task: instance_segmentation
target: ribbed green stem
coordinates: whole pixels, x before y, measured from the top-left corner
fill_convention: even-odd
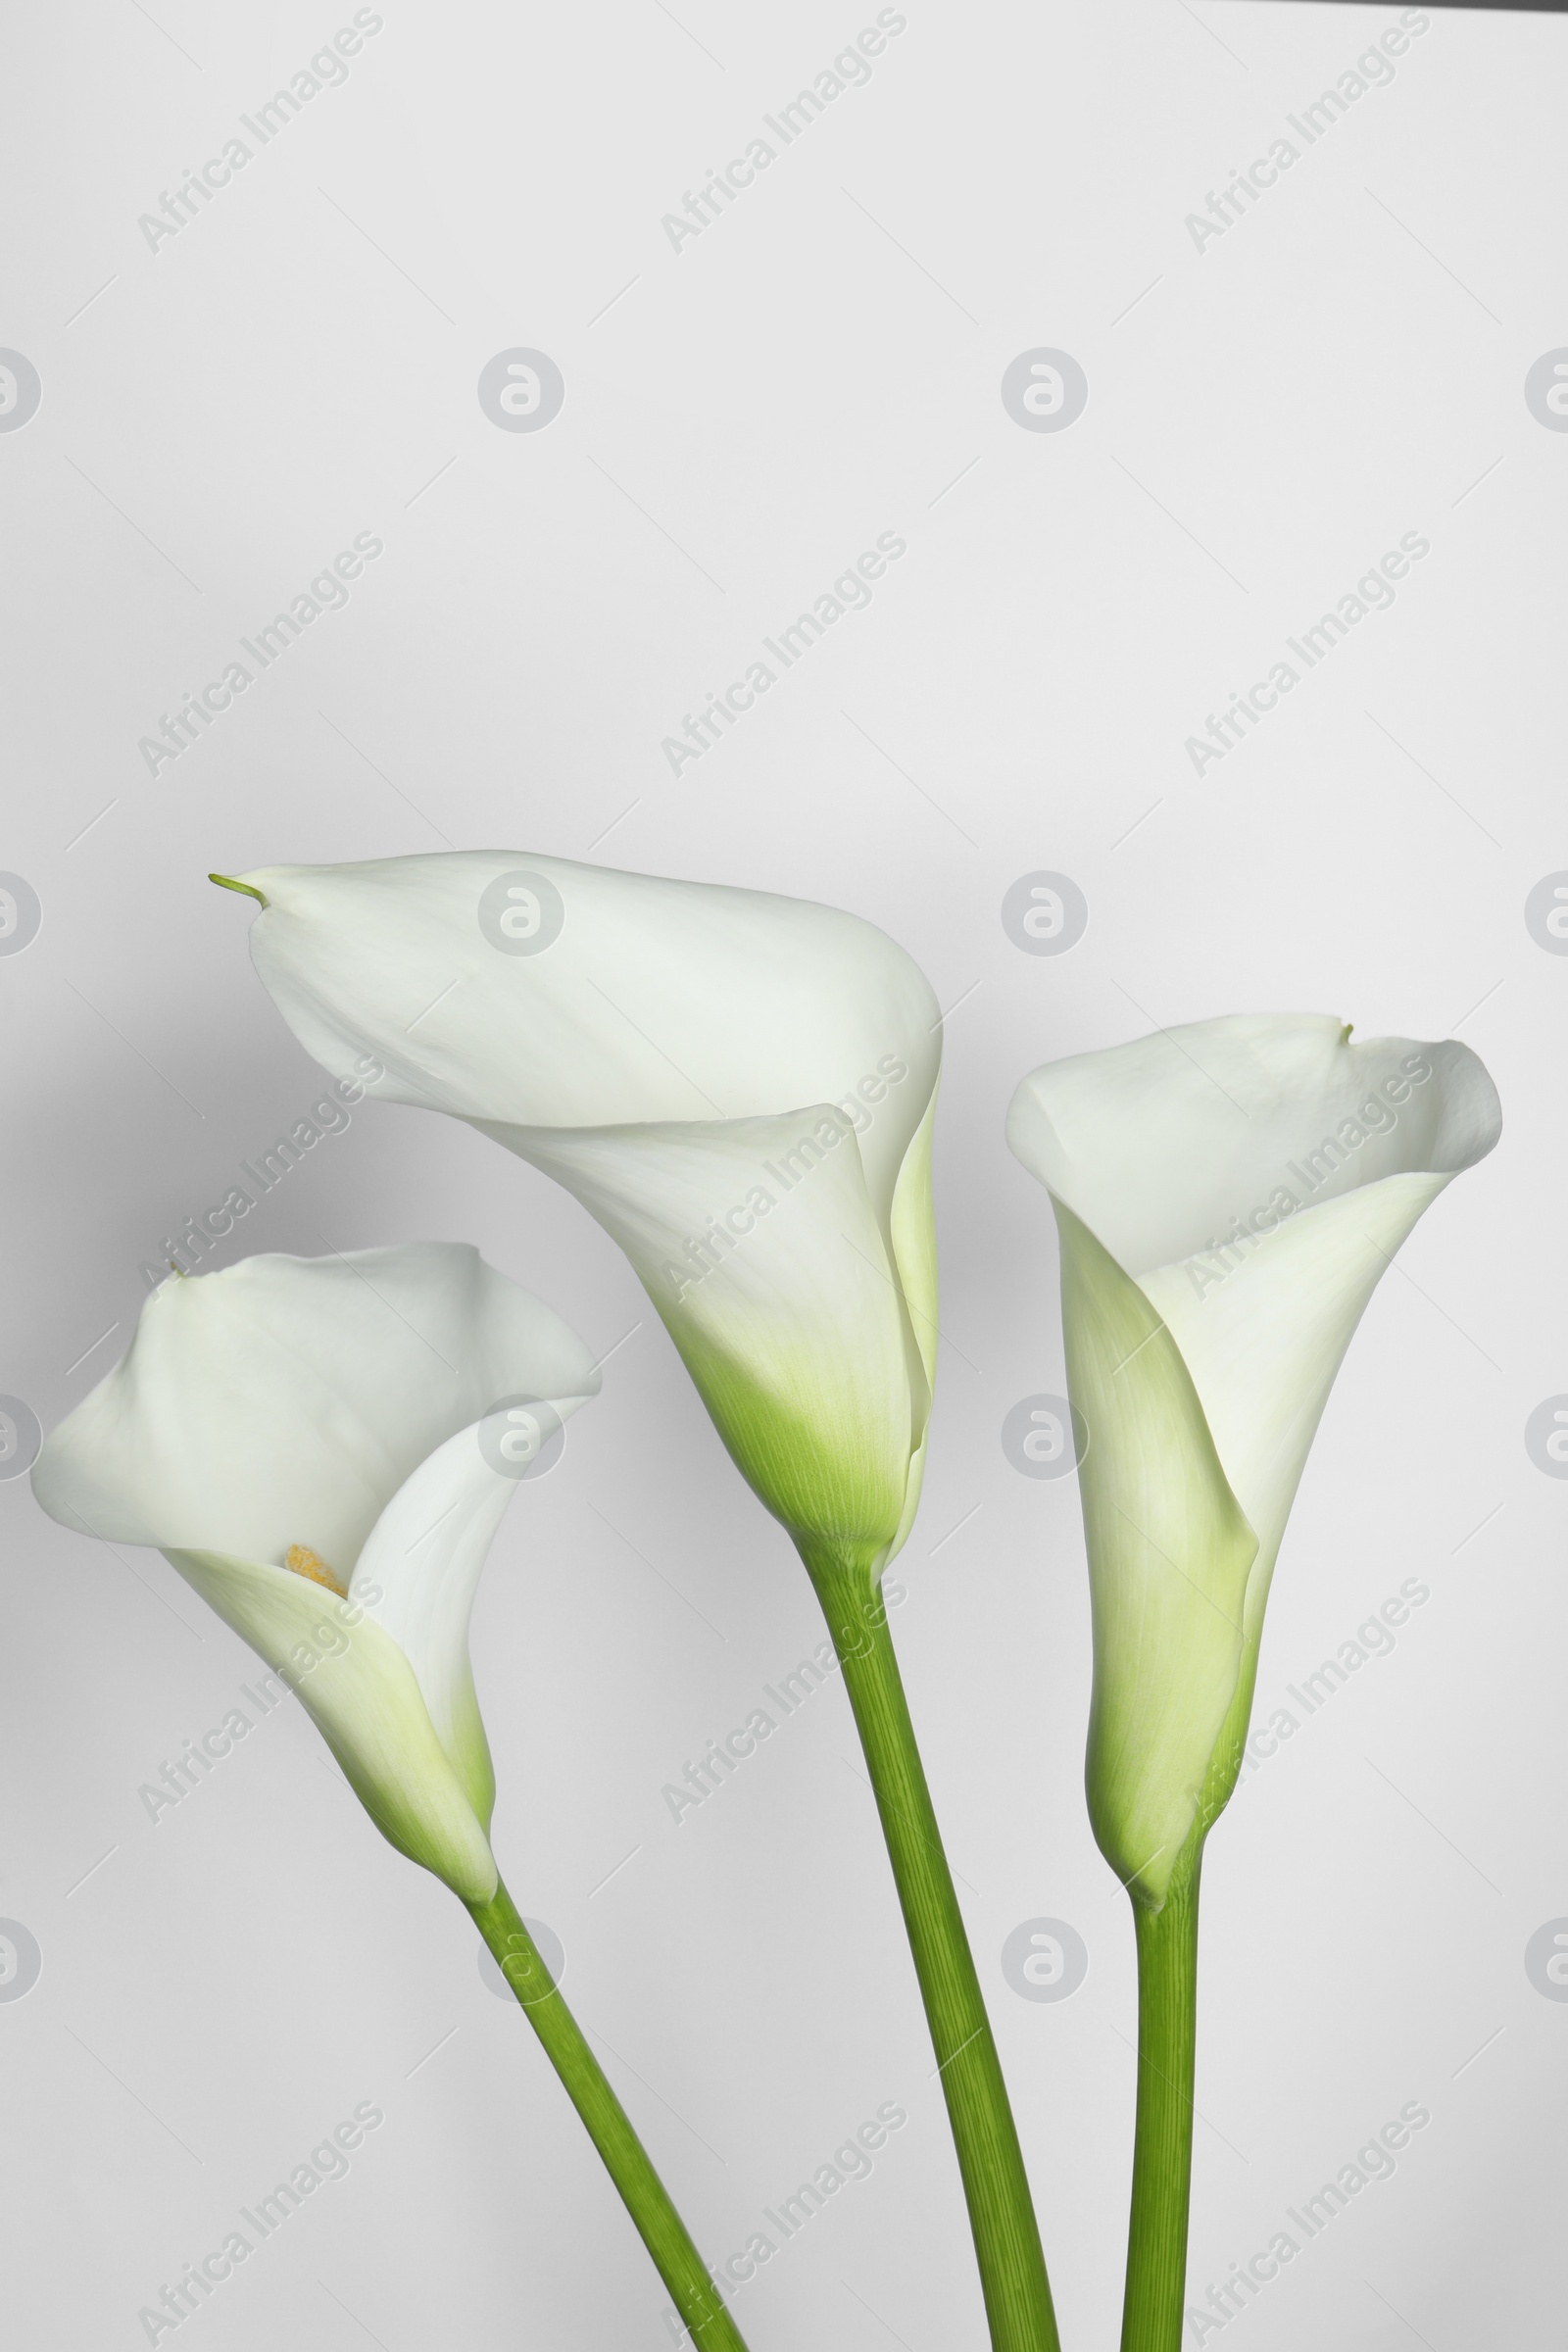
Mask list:
[[[1180,1860],[1164,1904],[1156,1913],[1135,1902],[1139,1995],[1139,2047],[1135,2146],[1121,2352],[1179,2352],[1182,2336],[1192,2162],[1200,1833],[1196,1831]]]
[[[1018,2138],[954,1884],[948,1867],[882,1604],[866,1597],[865,1572],[802,1548],[838,1651],[871,1781],[939,2066],[960,2169],[994,2352],[1060,2352],[1042,2246]]]
[[[507,1889],[500,1882],[488,1904],[467,1906],[584,2124],[694,2341],[706,2352],[747,2352],[743,2339],[710,2279],[709,2272],[621,2106],[553,1980]]]

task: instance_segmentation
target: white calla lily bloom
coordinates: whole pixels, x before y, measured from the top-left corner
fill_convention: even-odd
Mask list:
[[[753,891],[661,879],[509,852],[460,852],[325,867],[274,866],[238,879],[264,906],[250,936],[257,970],[297,1038],[335,1075],[370,1053],[385,1069],[374,1096],[463,1117],[569,1189],[625,1252],[659,1311],[740,1470],[802,1546],[853,1557],[871,1582],[906,1535],[918,1498],[937,1333],[928,1151],[940,1058],[940,1009],[909,956],[871,923],[824,906]]]
[[[1348,1028],[1331,1016],[1242,1016],[1199,1023],[1048,1065],[1022,1081],[1010,1106],[1006,1137],[1017,1157],[1050,1189],[1059,1228],[1068,1388],[1088,1434],[1079,1473],[1092,1584],[1096,1666],[1087,1773],[1091,1811],[1101,1848],[1139,1900],[1157,1908],[1191,1836],[1201,1837],[1232,1791],[1249,1724],[1266,1596],[1289,1512],[1337,1370],[1378,1280],[1420,1216],[1455,1175],[1491,1152],[1501,1130],[1497,1096],[1481,1061],[1466,1046],[1382,1039],[1352,1046]]]
[[[425,1243],[315,1259],[260,1254],[209,1275],[169,1281],[148,1298],[126,1356],[47,1439],[31,1474],[38,1501],[59,1522],[99,1539],[153,1545],[301,1697],[383,1835],[471,1903],[487,1902],[498,1885],[488,1835],[496,1785],[467,1655],[469,1615],[488,1548],[518,1481],[564,1420],[599,1391],[599,1375],[585,1346],[551,1309],[487,1265],[470,1246]]]

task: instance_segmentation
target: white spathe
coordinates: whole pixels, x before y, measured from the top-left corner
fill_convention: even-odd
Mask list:
[[[268,867],[239,878],[265,905],[250,933],[256,968],[297,1037],[334,1075],[350,1075],[368,1054],[383,1067],[374,1097],[442,1110],[467,1120],[572,1191],[626,1252],[671,1334],[739,1468],[799,1540],[844,1545],[879,1568],[906,1534],[917,1500],[937,1337],[928,1149],[940,1060],[940,1011],[928,983],[907,956],[873,924],[826,906],[752,891],[626,873],[515,852],[462,852],[324,867]],[[526,915],[509,929],[508,896]]]
[[[1239,1694],[1249,1706],[1266,1595],[1287,1518],[1333,1379],[1378,1279],[1426,1207],[1459,1172],[1492,1151],[1501,1127],[1497,1096],[1482,1063],[1466,1046],[1384,1039],[1352,1046],[1348,1026],[1328,1015],[1254,1016],[1201,1022],[1045,1066],[1020,1083],[1007,1115],[1009,1146],[1053,1195],[1063,1250],[1063,1312],[1070,1389],[1090,1434],[1080,1472],[1097,1630],[1089,1781],[1097,1833],[1113,1865],[1157,1902],[1194,1819],[1212,1759],[1226,1794],[1236,1766],[1214,1750]]]
[[[172,1280],[147,1299],[126,1356],[47,1440],[31,1474],[39,1503],[61,1523],[108,1541],[153,1544],[300,1695],[382,1832],[468,1900],[486,1900],[497,1881],[487,1837],[495,1785],[468,1660],[468,1618],[489,1544],[517,1482],[505,1468],[511,1423],[497,1407],[522,1396],[538,1401],[537,1427],[564,1420],[598,1392],[599,1375],[585,1347],[554,1311],[487,1265],[470,1246],[423,1243],[312,1259],[259,1254],[216,1274]],[[316,1556],[347,1597],[284,1564],[294,1547]]]

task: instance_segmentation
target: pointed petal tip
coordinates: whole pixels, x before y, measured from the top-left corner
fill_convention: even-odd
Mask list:
[[[253,897],[265,908],[270,905],[263,893],[247,882],[211,871],[207,877],[212,883],[237,893]]]

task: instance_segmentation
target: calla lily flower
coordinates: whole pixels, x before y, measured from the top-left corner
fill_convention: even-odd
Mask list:
[[[270,1254],[162,1286],[147,1301],[126,1357],[46,1441],[31,1474],[38,1500],[62,1524],[104,1539],[153,1544],[301,1697],[376,1825],[395,1847],[442,1879],[466,1905],[584,2123],[686,2326],[710,2352],[746,2352],[701,2257],[499,1875],[488,1838],[496,1785],[467,1655],[469,1614],[488,1547],[512,1494],[601,1382],[587,1348],[557,1314],[461,1245],[417,1244],[309,1260]]]
[[[257,969],[297,1038],[333,1073],[371,1051],[386,1070],[376,1097],[446,1111],[471,1123],[570,1190],[632,1260],[743,1475],[800,1544],[853,1552],[872,1579],[906,1535],[918,1498],[937,1334],[928,1152],[940,1058],[940,1012],[924,975],[885,933],[847,912],[757,892],[631,874],[514,852],[439,854],[327,867],[274,866],[237,879],[265,907],[250,935]]]
[[[1011,1150],[1050,1190],[1059,1228],[1068,1388],[1089,1434],[1079,1472],[1092,1585],[1096,1667],[1087,1775],[1093,1824],[1102,1851],[1138,1900],[1157,1910],[1190,1838],[1200,1838],[1233,1790],[1249,1721],[1266,1598],[1288,1514],[1339,1364],[1378,1280],[1419,1217],[1455,1175],[1493,1150],[1501,1126],[1496,1094],[1481,1061],[1466,1046],[1381,1039],[1352,1046],[1348,1028],[1330,1016],[1246,1016],[1206,1021],[1044,1066],[1020,1083],[1006,1122]]]
[[[152,1544],[300,1696],[382,1834],[471,1904],[487,1902],[498,1885],[488,1835],[496,1786],[467,1656],[469,1613],[489,1545],[530,1457],[600,1387],[589,1351],[559,1316],[461,1245],[430,1243],[313,1259],[260,1254],[210,1275],[168,1281],[146,1302],[127,1355],[46,1441],[31,1475],[38,1501],[62,1524],[115,1542]]]

